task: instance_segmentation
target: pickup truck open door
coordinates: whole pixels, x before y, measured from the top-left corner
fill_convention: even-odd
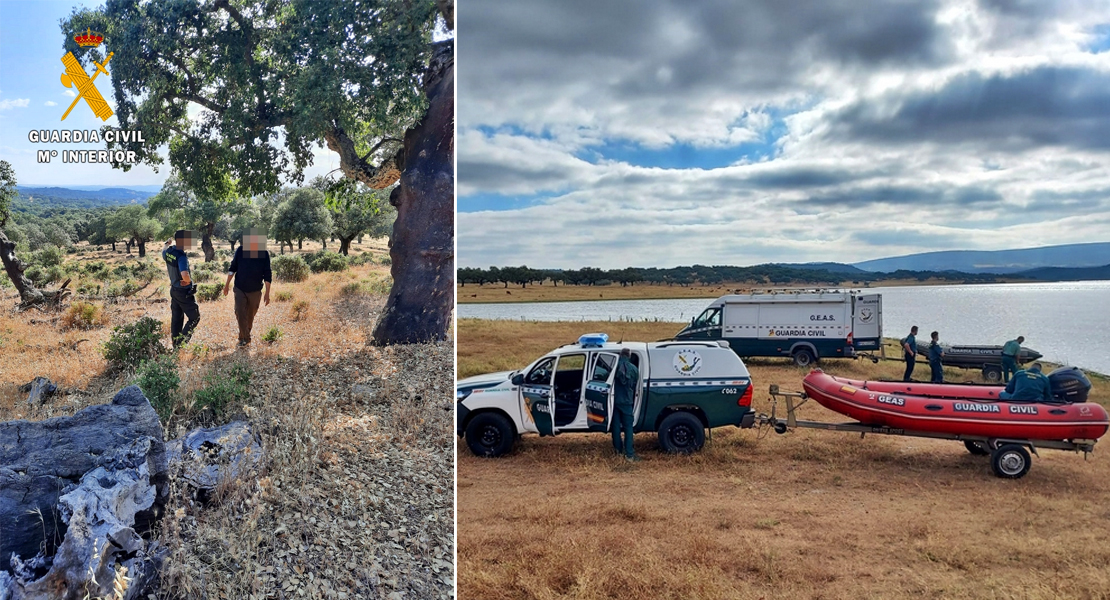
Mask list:
[[[613,386],[619,354],[604,352],[599,352],[592,355],[589,371],[590,377],[585,386],[585,400],[587,415],[587,424],[590,431],[603,432],[608,431],[611,424],[611,416],[613,412],[614,393]]]
[[[541,359],[525,376],[523,382],[520,386],[523,414],[533,422],[540,436],[550,436],[555,434],[554,421],[554,397],[553,382],[555,370],[556,357],[552,356]]]

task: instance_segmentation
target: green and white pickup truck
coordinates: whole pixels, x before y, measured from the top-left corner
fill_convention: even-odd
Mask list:
[[[546,436],[569,432],[610,432],[613,409],[613,384],[619,352],[627,347],[641,375],[634,402],[634,431],[657,432],[662,450],[683,454],[699,450],[705,442],[705,429],[729,425],[746,428],[754,424],[755,414],[751,409],[752,389],[750,374],[741,360],[725,343],[703,341],[610,343],[604,334],[586,334],[576,343],[557,348],[520,370],[470,377],[457,382],[457,434],[464,436],[471,451],[480,456],[500,456],[510,452],[520,434],[533,433]]]

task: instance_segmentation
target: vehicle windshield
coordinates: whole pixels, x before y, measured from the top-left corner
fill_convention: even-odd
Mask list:
[[[694,328],[709,327],[715,327],[720,326],[721,321],[720,318],[721,312],[720,308],[709,308],[694,320],[691,326]]]
[[[547,357],[538,363],[529,372],[525,378],[525,383],[535,385],[550,385],[553,373],[555,357]]]

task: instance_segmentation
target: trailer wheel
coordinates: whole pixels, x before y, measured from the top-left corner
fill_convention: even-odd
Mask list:
[[[992,454],[986,443],[980,441],[966,440],[965,439],[964,444],[967,450],[972,454],[978,456],[986,456]]]
[[[776,433],[781,435],[787,433],[787,424],[784,422],[777,422],[773,424],[773,429]]]
[[[816,358],[810,350],[803,348],[794,352],[792,357],[795,365],[802,367],[810,367],[816,360]]]
[[[469,448],[475,455],[485,457],[499,457],[511,451],[517,437],[514,425],[508,418],[501,414],[493,412],[488,412],[477,415],[467,424],[465,436]]]
[[[688,412],[675,412],[665,418],[660,425],[658,432],[659,446],[666,452],[674,454],[689,454],[699,450],[704,446],[705,434],[703,424],[697,417]]]
[[[982,370],[982,374],[985,381],[992,383],[999,383],[1002,379],[1002,371],[1000,366],[996,365],[985,365]]]
[[[1003,478],[1016,479],[1023,477],[1028,471],[1031,465],[1030,453],[1022,446],[1017,444],[1005,444],[996,449],[992,455],[992,469],[997,476]]]

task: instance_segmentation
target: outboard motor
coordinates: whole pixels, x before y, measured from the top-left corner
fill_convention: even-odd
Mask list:
[[[1078,367],[1061,367],[1051,372],[1048,376],[1051,387],[1052,395],[1058,400],[1069,403],[1077,403],[1086,402],[1091,385],[1090,381]]]

